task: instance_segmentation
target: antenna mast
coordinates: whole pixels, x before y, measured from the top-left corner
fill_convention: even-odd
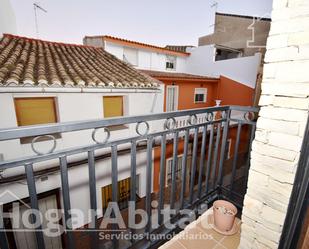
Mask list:
[[[39,32],[38,25],[37,10],[40,10],[46,13],[47,13],[47,10],[46,10],[39,5],[40,4],[36,2],[34,3],[33,3],[35,18],[35,23],[36,33],[36,37],[39,38]]]
[[[210,5],[211,8],[215,8],[215,14],[217,11],[218,7],[218,3],[219,2],[215,1]],[[215,21],[213,24],[209,25],[209,27],[214,27],[215,25]]]

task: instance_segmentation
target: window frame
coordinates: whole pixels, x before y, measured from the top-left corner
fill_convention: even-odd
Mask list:
[[[206,103],[207,101],[207,97],[208,89],[206,88],[195,88],[194,93],[194,102],[195,104]],[[204,100],[202,101],[196,101],[196,95],[199,94],[203,94],[204,96]],[[204,91],[204,93],[198,93],[198,91]]]
[[[231,48],[223,47],[215,47],[214,50],[214,62],[228,60],[237,58],[241,58],[243,55],[243,51]],[[221,53],[229,53],[235,55],[230,58],[223,58],[219,57],[222,56]]]
[[[169,71],[176,71],[177,61],[177,56],[171,55],[166,55],[165,65],[165,69]],[[173,68],[167,67],[168,62],[169,63],[172,63],[173,64]],[[174,61],[171,60],[172,57]]]
[[[131,193],[131,177],[126,177],[126,178],[119,180],[118,179],[117,186],[117,203],[118,205],[120,210],[126,209],[128,206],[128,202],[130,201]],[[112,193],[112,183],[106,185],[101,187],[101,203],[103,208],[107,208],[110,201],[111,201]],[[137,201],[138,203],[141,199],[138,194],[139,192],[139,186],[140,185],[136,184],[135,194]],[[124,192],[121,192],[121,184],[123,183],[128,187],[124,189]],[[126,193],[127,194],[124,198],[120,198],[122,193]],[[139,181],[139,175],[136,176],[137,182]],[[109,202],[107,198],[111,198]]]
[[[105,117],[104,112],[104,98],[107,97],[122,97],[122,116],[117,116],[119,117],[123,117],[127,115],[127,111],[125,107],[125,103],[127,102],[127,96],[125,95],[103,95],[102,98],[102,104],[103,108],[102,113],[104,115],[102,115],[104,119],[107,118],[116,118],[114,117]],[[129,127],[129,125],[128,125],[122,124],[124,125],[113,125],[106,127],[111,131],[115,131],[119,130],[128,129]]]
[[[166,112],[169,112],[178,111],[179,95],[179,86],[177,85],[167,85],[166,88],[166,108],[165,106]],[[170,89],[173,88],[176,90],[175,99],[175,110],[168,110],[168,89]]]
[[[23,126],[20,123],[20,118],[18,116],[16,102],[16,100],[21,100],[38,99],[51,99],[53,100],[53,104],[54,112],[56,119],[56,123],[60,122],[59,121],[59,115],[57,106],[56,101],[56,97],[50,96],[46,97],[13,97],[15,113],[16,117],[17,125],[19,126]]]
[[[125,115],[124,106],[124,96],[122,95],[104,95],[102,96],[103,104],[103,118],[115,118],[113,117],[106,117],[105,114],[105,109],[104,98],[112,98],[121,97],[122,99],[122,115],[118,116],[119,117],[123,117]]]
[[[172,168],[172,164],[173,158],[174,157],[171,157],[166,159],[166,166],[165,179],[165,183],[166,187],[168,186],[169,182],[170,179],[170,181],[172,180],[171,178],[169,179],[169,174],[172,178],[172,169],[171,167],[170,169],[171,171],[169,172],[169,163]],[[177,173],[181,175],[180,176],[181,178],[182,168],[183,154],[179,154],[178,156],[177,154],[177,163],[178,165],[176,165],[176,172],[175,170],[176,176],[176,181],[177,179]],[[181,165],[178,169],[177,166],[179,165],[179,159],[181,159]],[[188,161],[188,158],[187,159]]]
[[[19,113],[18,115],[16,101],[19,100],[39,99],[52,99],[53,101],[53,111],[56,118],[56,122],[54,123],[59,123],[60,121],[59,114],[57,97],[55,96],[48,96],[44,97],[36,96],[29,96],[25,97],[21,96],[22,97],[17,96],[13,97],[14,107],[16,119],[17,126],[20,127],[21,127]],[[38,136],[30,136],[28,137],[24,137],[19,139],[21,144],[27,144],[32,143],[33,139]],[[59,139],[62,138],[61,133],[52,133],[54,134],[49,134],[47,135],[52,135],[55,139]],[[46,137],[43,136],[42,138],[37,141],[39,142],[52,140],[52,138]],[[40,125],[49,124],[47,123],[44,123],[40,124],[33,124],[36,125]]]

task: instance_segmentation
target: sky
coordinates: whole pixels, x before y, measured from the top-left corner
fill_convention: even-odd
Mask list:
[[[272,0],[157,0],[75,0],[39,0],[39,5],[46,9],[47,13],[38,10],[38,16],[39,38],[45,40],[82,44],[82,40],[85,35],[110,35],[123,38],[155,45],[164,46],[168,44],[175,45],[197,45],[199,37],[210,33],[211,27],[214,21],[213,17],[215,11],[233,14],[261,16],[268,16],[272,8]],[[10,0],[16,17],[18,35],[36,38],[35,20],[33,6],[33,0]],[[216,2],[218,3],[217,7],[210,7]]]

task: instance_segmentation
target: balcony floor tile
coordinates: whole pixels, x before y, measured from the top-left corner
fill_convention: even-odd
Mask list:
[[[210,227],[205,226],[205,221],[206,215],[208,211],[199,218],[199,219],[193,222],[186,227],[185,230],[178,234],[173,238],[169,241],[160,247],[159,249],[220,249],[237,249],[240,241],[240,230],[235,234],[230,236],[226,236],[219,233],[215,231]],[[236,222],[240,222],[238,217]],[[207,235],[205,236],[199,236],[201,235]]]

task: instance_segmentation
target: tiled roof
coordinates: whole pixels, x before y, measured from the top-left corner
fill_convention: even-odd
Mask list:
[[[134,41],[120,38],[106,35],[103,36],[86,36],[84,37],[84,41],[88,39],[95,38],[100,38],[104,40],[105,41],[109,41],[121,44],[127,46],[131,47],[138,48],[150,49],[155,51],[172,55],[184,56],[188,56],[191,54],[186,52],[181,51],[177,51],[169,49],[165,47],[162,47],[144,43]]]
[[[158,71],[150,70],[138,70],[150,76],[159,79],[157,80],[167,79],[171,79],[196,80],[206,81],[213,80],[217,80],[220,78],[212,77],[197,75],[189,74],[185,73],[169,72]]]
[[[225,16],[234,17],[241,18],[250,19],[254,19],[254,18],[259,20],[260,21],[271,21],[271,18],[261,17],[254,16],[240,15],[234,14],[222,13],[216,12],[216,15]]]
[[[166,45],[165,48],[171,50],[179,52],[186,52],[187,48],[192,48],[195,46],[189,45]]]
[[[158,81],[142,73],[103,50],[98,48],[87,46],[52,42],[33,39],[6,34],[5,33],[0,42],[0,86],[43,86],[66,87],[106,87],[121,88],[125,87],[132,88],[157,88]]]

